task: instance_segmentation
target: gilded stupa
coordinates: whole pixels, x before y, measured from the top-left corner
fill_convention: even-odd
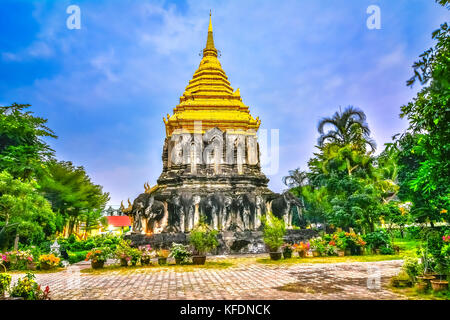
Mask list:
[[[268,179],[261,171],[259,145],[257,139],[257,132],[261,121],[250,114],[249,107],[243,103],[239,89],[234,91],[218,59],[218,51],[214,44],[212,23],[210,15],[206,44],[200,64],[186,88],[172,114],[164,118],[166,133],[162,154],[163,168],[155,186],[145,185],[145,192],[138,196],[126,211],[133,218],[133,232],[150,234],[190,232],[202,219],[213,228],[222,231],[233,231],[258,230],[261,226],[261,217],[269,210],[285,218],[286,222],[290,224],[290,207],[295,201],[292,197],[273,193],[267,188]]]
[[[218,52],[214,44],[212,24],[210,16],[206,46],[203,50],[203,56],[199,66],[189,83],[180,99],[180,103],[173,109],[173,115],[167,115],[164,121],[166,128],[166,135],[170,136],[174,133],[182,133],[186,132],[193,133],[196,120],[202,122],[202,134],[208,130],[216,127],[223,131],[241,133],[245,134],[251,130],[257,131],[261,122],[258,118],[254,119],[251,115],[248,108],[242,101],[239,89],[234,92],[227,77],[218,59]]]

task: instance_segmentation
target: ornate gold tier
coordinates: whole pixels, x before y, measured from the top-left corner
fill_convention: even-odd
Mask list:
[[[174,115],[168,115],[163,119],[166,127],[166,133],[167,137],[171,136],[173,132],[186,132],[193,133],[200,121],[202,134],[212,128],[217,127],[223,131],[229,131],[251,134],[255,134],[261,124],[259,118],[254,119],[250,114],[249,109],[242,101],[239,90],[234,91],[217,57],[217,50],[214,45],[211,17],[210,17],[206,47],[203,51],[203,57],[198,68],[189,83],[180,99],[180,103],[174,109]]]

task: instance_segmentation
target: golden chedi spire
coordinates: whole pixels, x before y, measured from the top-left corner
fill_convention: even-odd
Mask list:
[[[212,23],[210,12],[210,16],[206,46],[203,50],[203,56],[198,67],[180,99],[180,103],[174,108],[174,115],[167,115],[167,120],[164,118],[167,136],[171,136],[174,131],[178,133],[185,132],[193,133],[195,124],[201,121],[202,129],[202,133],[212,128],[217,127],[223,131],[254,134],[258,130],[260,123],[259,119],[255,119],[249,114],[249,109],[242,101],[239,90],[234,91],[218,59],[218,52],[214,44]]]

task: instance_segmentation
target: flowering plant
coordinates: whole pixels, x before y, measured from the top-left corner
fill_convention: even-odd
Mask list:
[[[28,273],[24,278],[18,279],[17,283],[13,287],[10,293],[12,297],[21,297],[27,300],[50,300],[49,295],[50,291],[48,285],[43,291],[40,285],[35,281],[35,277],[32,273]]]
[[[310,240],[311,249],[319,253],[319,255],[323,255],[325,254],[327,250],[326,249],[327,241],[320,237],[318,237]]]
[[[60,262],[60,258],[55,256],[54,254],[48,254],[46,255],[41,255],[39,258],[40,266],[45,265],[51,268],[55,268],[55,267],[59,266]]]
[[[109,248],[105,247],[106,248],[95,248],[91,250],[87,253],[85,261],[89,261],[90,260],[95,263],[98,262],[106,262],[106,261],[110,255],[110,251]]]
[[[5,273],[0,273],[0,296],[4,295],[5,292],[9,290],[8,289],[10,285],[11,281],[11,277],[9,274]]]
[[[141,259],[147,261],[155,257],[156,257],[156,253],[154,251],[151,247],[150,245],[145,245],[147,246],[143,246],[139,247],[139,248],[141,252]]]
[[[293,245],[293,250],[297,252],[305,252],[309,250],[310,248],[310,243],[308,242],[300,242],[298,245],[297,243]]]
[[[121,259],[125,260],[130,261],[132,257],[131,253],[131,249],[132,249],[130,245],[130,241],[124,240],[120,240],[119,244],[117,246],[115,251],[115,255],[117,259]]]
[[[446,243],[450,242],[450,235],[446,235],[448,236],[444,235],[442,238],[444,242],[448,242]]]
[[[14,252],[5,252],[4,254],[3,252],[1,256],[2,262],[9,263],[13,260],[14,256],[15,258]]]
[[[191,255],[190,251],[189,251],[187,246],[179,243],[172,243],[172,246],[170,252],[170,256],[181,262],[183,262],[187,260]]]

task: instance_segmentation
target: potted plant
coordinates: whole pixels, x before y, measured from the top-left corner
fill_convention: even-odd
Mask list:
[[[438,292],[440,291],[444,291],[448,290],[448,281],[443,279],[442,280],[442,275],[447,276],[448,272],[448,269],[446,265],[439,261],[436,267],[436,271],[441,275],[440,279],[436,279],[430,280],[431,286],[433,290],[434,291]]]
[[[124,240],[122,238],[116,247],[115,253],[115,257],[120,260],[120,264],[123,268],[124,267],[128,266],[128,262],[130,261],[132,257],[130,253],[131,248],[130,245],[130,241]]]
[[[286,231],[284,221],[276,217],[270,212],[269,212],[266,218],[264,215],[262,221],[263,225],[263,239],[266,245],[269,249],[270,258],[273,260],[277,260],[281,259],[282,254],[279,249],[283,243],[283,238]]]
[[[99,269],[104,267],[104,264],[107,260],[110,254],[110,252],[109,248],[94,248],[87,253],[85,261],[91,261],[91,265],[92,269]]]
[[[412,283],[414,283],[417,281],[417,277],[420,271],[420,267],[419,262],[417,258],[410,257],[406,257],[403,264],[402,268],[407,275],[408,275]]]
[[[185,262],[191,255],[192,254],[188,251],[188,247],[185,245],[177,243],[172,243],[172,246],[170,252],[170,256],[174,258],[176,262],[176,264],[181,264]]]
[[[167,259],[170,253],[170,251],[165,249],[161,249],[157,251],[158,260],[158,264],[161,265],[166,265],[167,263]]]
[[[218,246],[217,233],[219,233],[215,230],[210,230],[206,224],[201,223],[197,227],[192,230],[190,234],[189,241],[193,248],[193,254],[192,258],[193,260],[193,264],[200,265],[205,264],[206,258],[206,253],[212,250]]]
[[[310,248],[310,246],[309,242],[301,242],[298,244],[294,244],[293,246],[293,250],[299,254],[297,255],[301,258],[307,257],[306,256],[306,255]]]
[[[55,268],[59,266],[60,262],[60,258],[55,256],[54,254],[44,254],[39,257],[39,264],[41,269],[44,270],[50,270]]]
[[[9,290],[9,287],[11,283],[11,276],[8,274],[4,273],[0,273],[0,297],[4,297],[6,292]]]
[[[144,265],[150,265],[151,263],[151,259],[155,257],[156,255],[154,251],[152,250],[150,245],[146,245],[146,246],[140,248],[141,252],[141,264]]]
[[[310,243],[313,254],[314,257],[323,256],[325,255],[326,251],[326,243],[321,237],[317,237],[315,238],[310,240]]]
[[[281,248],[284,260],[292,257],[293,247],[291,244],[286,243],[284,244],[283,244]]]

